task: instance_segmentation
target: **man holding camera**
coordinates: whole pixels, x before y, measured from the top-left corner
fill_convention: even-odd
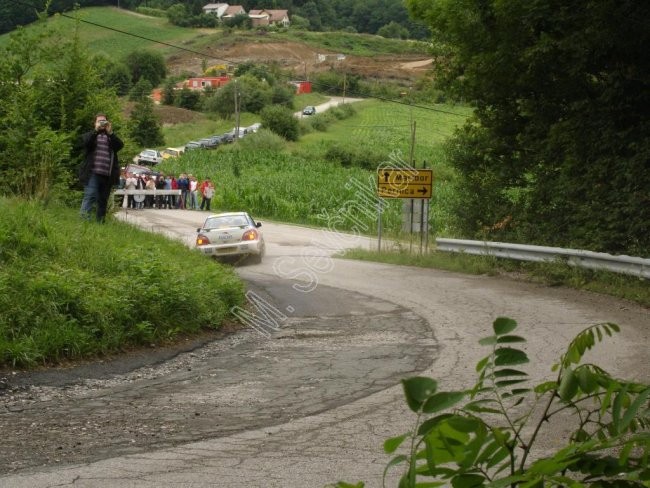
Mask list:
[[[106,214],[108,199],[110,195],[111,187],[119,182],[120,174],[120,168],[117,153],[124,145],[121,139],[113,133],[112,126],[104,113],[95,115],[94,130],[84,133],[81,140],[85,153],[85,158],[80,169],[79,178],[84,187],[84,194],[81,209],[81,217],[89,221],[93,206],[96,206],[96,218],[98,222],[103,222]]]

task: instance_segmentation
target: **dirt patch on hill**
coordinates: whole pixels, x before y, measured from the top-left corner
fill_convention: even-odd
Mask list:
[[[228,62],[234,65],[247,62],[265,63],[269,64],[274,63],[285,69],[293,71],[296,77],[308,78],[310,74],[332,69],[343,70],[350,74],[356,74],[368,78],[381,79],[412,80],[422,75],[430,67],[431,59],[423,59],[421,55],[377,56],[373,57],[347,56],[342,61],[336,58],[337,53],[314,48],[297,42],[233,42],[235,43],[204,48],[202,51],[215,57],[206,60],[208,65],[218,64]],[[174,55],[168,60],[168,68],[171,74],[192,73],[201,73],[204,62],[201,57],[192,53],[182,52]]]

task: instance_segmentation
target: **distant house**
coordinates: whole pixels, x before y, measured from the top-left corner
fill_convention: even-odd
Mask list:
[[[207,76],[203,77],[196,77],[190,78],[183,84],[191,90],[203,90],[206,88],[218,88],[226,84],[230,81],[230,77],[226,76],[222,76],[214,77]]]
[[[228,5],[222,17],[223,18],[230,18],[234,17],[238,15],[245,15],[246,13],[245,9],[240,5],[231,5],[233,6]]]
[[[253,9],[248,12],[254,26],[280,25],[286,27],[290,25],[290,22],[288,14],[288,10],[258,9]]]
[[[219,19],[222,17],[229,6],[227,3],[210,3],[202,7],[203,13],[216,15]]]

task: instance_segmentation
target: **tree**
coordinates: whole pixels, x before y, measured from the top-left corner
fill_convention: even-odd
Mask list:
[[[201,100],[201,93],[197,91],[191,90],[185,86],[176,94],[174,102],[176,106],[190,110],[196,109],[199,104]]]
[[[168,80],[164,84],[162,98],[162,103],[166,105],[175,105],[175,99],[176,95],[175,90],[175,84],[173,80]]]
[[[291,16],[291,28],[295,30],[306,30],[308,29],[310,25],[310,20],[302,16],[296,14]]]
[[[146,78],[141,78],[132,88],[129,93],[129,100],[134,101],[139,101],[150,96],[153,88],[150,82]]]
[[[395,21],[391,21],[390,23],[383,26],[377,31],[377,35],[388,38],[405,39],[409,37],[409,34],[407,29]]]
[[[160,123],[153,110],[153,101],[148,97],[144,97],[137,102],[132,112],[128,126],[130,137],[142,147],[151,147],[163,145],[165,142]]]
[[[153,87],[157,87],[166,76],[166,66],[164,58],[161,53],[156,53],[144,50],[138,50],[130,52],[126,57],[125,62],[131,73],[131,79],[134,84],[138,82],[141,78],[147,79]]]
[[[266,128],[290,141],[297,141],[299,134],[299,124],[297,119],[293,114],[292,110],[282,106],[276,105],[271,105],[264,108],[261,112],[262,125]]]
[[[437,55],[442,61],[435,64],[437,81],[450,94],[469,101],[476,106],[475,116],[449,144],[448,157],[459,173],[458,230],[467,237],[486,237],[486,232],[500,239],[646,256],[650,254],[650,208],[648,196],[650,185],[650,79],[650,60],[644,52],[650,41],[650,3],[630,0],[582,0],[567,10],[561,2],[541,0],[520,1],[468,0],[460,3],[406,0],[411,14],[432,26]],[[493,231],[507,217],[511,224]]]
[[[47,200],[55,194],[69,194],[69,184],[75,180],[79,154],[72,149],[81,132],[87,130],[96,112],[108,113],[117,126],[120,122],[118,103],[113,91],[105,88],[88,54],[79,40],[77,33],[78,23],[72,32],[61,33],[51,29],[44,23],[43,28],[34,30],[18,29],[9,35],[5,47],[0,49],[0,107],[0,176],[4,183],[2,192]]]

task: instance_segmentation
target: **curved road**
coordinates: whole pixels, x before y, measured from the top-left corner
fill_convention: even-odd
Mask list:
[[[268,253],[264,263],[236,268],[249,287],[250,310],[258,312],[244,317],[249,327],[159,363],[85,380],[83,370],[75,370],[57,385],[14,388],[2,398],[6,407],[0,414],[3,442],[0,447],[0,487],[18,487],[321,487],[336,480],[365,481],[369,487],[381,486],[381,475],[389,457],[383,454],[382,441],[411,429],[413,421],[403,403],[399,379],[417,373],[438,378],[442,388],[462,388],[474,384],[474,364],[485,354],[476,341],[491,332],[491,321],[503,314],[517,319],[527,344],[534,379],[550,376],[550,366],[576,332],[595,322],[612,321],[622,326],[622,333],[596,349],[598,363],[615,375],[650,382],[650,360],[647,353],[650,333],[650,313],[642,307],[602,296],[484,276],[469,276],[440,271],[334,259],[335,252],[350,246],[376,246],[372,240],[283,224],[263,223]],[[191,244],[205,213],[175,210],[145,210],[121,215],[122,219]],[[561,432],[554,432],[545,447],[551,447]]]

